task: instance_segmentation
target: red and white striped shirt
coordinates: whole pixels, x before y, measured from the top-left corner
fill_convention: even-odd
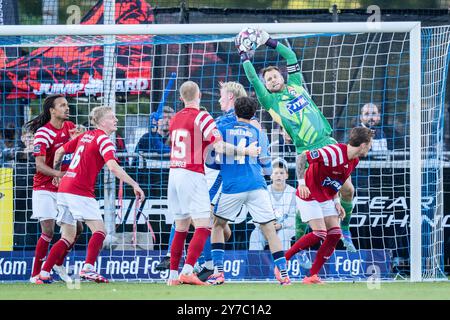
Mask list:
[[[95,185],[98,174],[106,162],[112,159],[117,160],[115,153],[116,149],[113,143],[103,130],[98,129],[84,132],[75,139],[66,143],[63,147],[66,153],[74,153],[72,160],[66,173],[62,179],[58,191],[60,192],[95,198]]]
[[[319,202],[323,202],[328,200],[332,200],[336,194],[351,174],[359,162],[359,158],[349,160],[347,154],[347,144],[332,144],[316,150],[307,151],[306,153],[309,166],[305,174],[305,183],[311,193],[309,198],[302,200],[310,201],[315,200]],[[298,190],[296,195],[299,196]]]
[[[70,135],[69,130],[75,128],[75,124],[70,121],[64,121],[61,129],[57,129],[49,122],[37,130],[34,136],[34,144],[33,155],[36,157],[41,156],[45,156],[45,164],[53,169],[53,162],[55,153],[58,148],[70,140]],[[52,184],[53,176],[48,176],[38,171],[37,170],[33,180],[33,190],[44,190],[54,192],[56,192],[58,188]],[[68,155],[63,160],[61,170],[65,171],[70,162],[70,155]]]
[[[170,160],[170,168],[180,168],[204,174],[204,168],[205,150],[210,144],[223,139],[214,120],[208,112],[193,108],[185,108],[180,111],[171,119],[169,128],[172,146]]]

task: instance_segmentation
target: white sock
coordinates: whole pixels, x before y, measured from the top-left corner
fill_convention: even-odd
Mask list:
[[[50,275],[50,273],[43,270],[41,270],[40,275],[44,277],[49,277]]]
[[[204,267],[208,269],[209,270],[213,270],[214,268],[213,262],[211,259],[210,261],[206,261],[204,265]]]
[[[93,271],[95,269],[93,265],[86,263],[85,263],[83,267],[83,270],[88,271]]]
[[[185,264],[183,267],[183,268],[181,272],[183,274],[191,274],[193,271],[193,266],[189,265],[190,264]]]
[[[169,280],[173,280],[178,279],[178,271],[174,270],[170,270],[169,276]]]

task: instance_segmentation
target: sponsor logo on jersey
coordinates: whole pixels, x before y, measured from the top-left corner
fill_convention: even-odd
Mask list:
[[[342,186],[344,184],[338,180],[331,179],[330,177],[327,177],[323,180],[322,185],[322,186],[331,188],[332,189],[336,192],[338,192]]]
[[[309,105],[309,101],[302,95],[299,95],[299,96],[292,100],[286,104],[287,109],[291,115],[299,112],[303,109]]]
[[[62,159],[62,164],[70,164],[71,161],[73,157],[73,156],[72,152],[71,154],[65,154]]]
[[[40,145],[38,144],[39,145],[35,145],[34,148],[34,153],[39,153],[40,151]]]
[[[311,152],[310,150],[310,155],[311,159],[315,159],[319,158],[319,154],[318,150],[312,150]]]

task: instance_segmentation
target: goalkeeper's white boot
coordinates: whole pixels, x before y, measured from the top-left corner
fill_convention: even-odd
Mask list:
[[[72,283],[73,281],[71,277],[68,274],[65,267],[63,265],[59,266],[55,265],[53,268],[53,270],[61,279],[62,280],[66,283]]]

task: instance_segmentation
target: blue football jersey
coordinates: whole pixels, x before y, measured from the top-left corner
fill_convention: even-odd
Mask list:
[[[243,147],[247,147],[252,143],[256,141],[262,149],[259,158],[252,158],[248,156],[228,156],[224,155],[220,157],[220,164],[222,180],[222,192],[226,194],[238,193],[260,189],[267,187],[263,174],[271,174],[271,164],[268,149],[268,139],[266,134],[260,131],[252,125],[244,122],[234,121],[218,127],[222,134],[224,141],[233,145]]]

